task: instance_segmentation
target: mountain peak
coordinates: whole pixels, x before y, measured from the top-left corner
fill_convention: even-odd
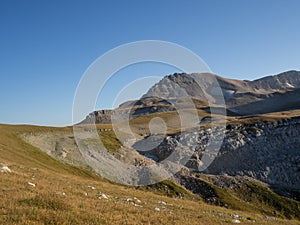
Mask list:
[[[293,88],[300,88],[300,72],[295,70],[291,70],[291,71],[284,72],[276,75],[273,75],[254,80],[249,82],[250,83],[252,87],[259,89],[284,90],[285,90]]]

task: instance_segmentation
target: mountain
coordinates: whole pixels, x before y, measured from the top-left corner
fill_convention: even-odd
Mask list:
[[[262,90],[266,90],[270,91],[275,90],[285,90],[299,88],[300,86],[300,71],[296,71],[292,70],[294,71],[289,71],[276,75],[272,76],[268,76],[263,78],[248,82],[254,89]]]
[[[130,118],[135,118],[144,115],[175,110],[175,106],[179,108],[193,108],[202,109],[209,106],[208,100],[211,103],[210,107],[221,107],[226,108],[226,114],[230,116],[243,115],[243,116],[264,113],[276,112],[293,109],[300,109],[298,101],[300,97],[300,71],[289,71],[276,75],[264,77],[253,81],[228,79],[212,74],[205,73],[201,74],[193,73],[195,74],[176,73],[172,75],[165,76],[161,81],[154,85],[138,100],[129,101],[122,104],[115,110],[101,110],[90,113],[82,123],[90,123],[95,120],[96,123],[103,124],[107,124],[112,123],[110,119],[113,112],[117,112],[120,118],[124,115],[130,114]],[[225,102],[219,100],[219,96],[216,96],[216,87],[220,86],[220,91],[223,95]],[[193,104],[186,100],[192,98]]]
[[[226,102],[226,106],[230,108],[239,106],[240,105],[259,101],[268,98],[270,94],[276,93],[282,91],[288,91],[300,88],[300,72],[296,71],[289,71],[273,76],[269,76],[259,79],[251,81],[227,79],[213,74],[176,74],[164,77],[161,81],[154,85],[142,98],[149,97],[158,96],[166,99],[182,97],[182,93],[185,91],[188,95],[201,100],[210,100],[215,103],[215,100],[212,88],[217,82],[220,87]]]
[[[295,89],[300,87],[300,71],[289,71],[277,75],[264,77],[256,80],[251,81],[243,80],[237,80],[225,78],[212,74],[206,73],[194,74],[176,73],[172,75],[166,76],[160,81],[152,87],[149,90],[143,97],[161,96],[168,99],[168,98],[179,97],[180,93],[175,93],[176,85],[182,88],[191,96],[196,97],[200,97],[204,93],[210,94],[211,89],[210,85],[214,83],[214,78],[218,83],[219,85],[225,93],[229,93],[224,97],[230,97],[228,96],[231,92],[231,95],[244,93],[265,94],[272,93],[281,90],[288,90]],[[198,88],[204,88],[201,90]]]

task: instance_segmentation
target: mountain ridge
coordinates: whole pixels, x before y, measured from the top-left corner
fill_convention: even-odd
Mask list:
[[[282,95],[282,99],[287,98],[292,95],[294,99],[300,98],[300,94],[297,90],[300,86],[300,71],[292,70],[275,75],[271,75],[250,81],[225,78],[218,75],[206,73],[202,74],[196,74],[176,73],[172,75],[168,75],[163,78],[157,83],[152,86],[139,100],[133,100],[122,103],[118,108],[110,110],[97,110],[89,114],[81,123],[93,123],[94,121],[98,124],[107,124],[111,123],[111,115],[116,111],[122,114],[129,114],[135,118],[142,115],[175,110],[174,107],[171,107],[170,100],[175,98],[179,99],[192,98],[201,103],[196,105],[196,109],[214,105],[224,107],[229,110],[229,114],[245,115],[251,115],[259,113],[267,113],[274,112],[274,106],[266,107],[274,102],[274,96]],[[212,85],[220,86],[225,102],[217,102]],[[264,106],[264,110],[252,112],[248,110],[252,105],[257,107]],[[282,101],[280,101],[281,107],[278,107],[278,110],[285,111]],[[293,109],[299,109],[298,105],[297,107],[289,107]],[[188,107],[195,107],[195,105],[191,105]]]

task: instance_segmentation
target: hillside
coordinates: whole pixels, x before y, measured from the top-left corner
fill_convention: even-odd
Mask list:
[[[300,89],[295,89],[291,90],[278,92],[273,93],[266,96],[261,97],[259,101],[238,105],[238,106],[231,108],[232,111],[237,112],[240,114],[245,115],[263,114],[268,113],[277,112],[300,109],[300,103],[299,99],[300,95]]]
[[[88,168],[70,166],[54,159],[31,145],[23,141],[20,136],[26,135],[55,134],[59,136],[63,133],[67,134],[71,133],[71,128],[0,125],[0,161],[8,167],[11,171],[0,170],[1,186],[0,220],[1,224],[141,224],[221,224],[234,223],[238,220],[245,224],[253,224],[254,219],[257,224],[300,224],[295,220],[289,220],[298,216],[299,203],[286,199],[275,194],[261,184],[249,180],[247,186],[241,186],[240,191],[233,191],[229,188],[219,188],[213,184],[209,177],[197,178],[201,184],[213,193],[213,199],[218,199],[220,206],[225,204],[226,208],[207,204],[210,200],[203,195],[200,199],[185,189],[170,182],[165,182],[145,188],[134,188],[113,184],[97,176]],[[253,188],[253,194],[250,201],[244,194],[249,187]],[[268,198],[271,203],[266,204],[264,198]],[[239,182],[237,177],[235,182]]]

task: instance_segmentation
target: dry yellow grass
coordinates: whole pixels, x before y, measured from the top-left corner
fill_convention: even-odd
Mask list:
[[[227,122],[230,123],[254,123],[266,121],[269,122],[273,122],[284,119],[287,119],[300,116],[300,110],[287,110],[289,111],[274,112],[272,113],[260,114],[248,116],[241,116],[231,117],[227,117]]]

